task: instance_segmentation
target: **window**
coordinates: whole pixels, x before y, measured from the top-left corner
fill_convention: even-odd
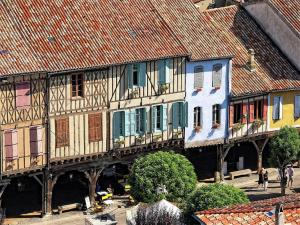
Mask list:
[[[102,140],[102,114],[100,113],[96,114],[90,114],[88,115],[89,131],[89,142],[97,142]]]
[[[159,107],[156,107],[156,121],[155,128],[156,130],[160,130],[161,128],[161,106],[157,106]]]
[[[201,107],[195,107],[194,110],[194,127],[200,127],[202,126],[201,115]]]
[[[212,117],[213,119],[212,123],[214,127],[214,125],[219,125],[220,123],[220,105],[218,104],[214,105],[213,106],[213,113]]]
[[[35,127],[30,127],[30,151],[32,156],[38,156],[43,154],[42,134],[42,128],[41,126],[37,126]]]
[[[125,112],[123,111],[118,111],[120,112],[115,112],[113,115],[113,136],[116,140],[117,139],[121,137],[125,136]],[[128,129],[130,129],[130,121],[127,122],[129,122],[127,130]]]
[[[158,78],[159,84],[164,84],[169,83],[169,79],[170,69],[171,59],[166,59],[164,60],[159,60],[158,63],[158,72],[159,80]]]
[[[146,63],[139,63],[137,64],[131,64],[127,65],[128,86],[128,88],[139,87],[145,86],[146,74]]]
[[[220,88],[221,87],[222,73],[222,64],[215,64],[213,67],[212,82],[212,86],[216,88]]]
[[[154,132],[158,131],[162,131],[167,130],[167,104],[162,104],[164,105],[154,106],[152,108],[152,131]]]
[[[83,74],[73,74],[71,80],[72,78],[72,97],[83,97]]]
[[[300,116],[300,95],[296,95],[298,96],[295,96],[294,111],[294,116],[295,118],[299,118]]]
[[[278,120],[282,118],[282,97],[280,96],[276,96],[274,97],[273,108],[273,120]]]
[[[254,117],[252,118],[257,119],[262,119],[263,117],[263,100],[256,100],[258,101],[254,101]]]
[[[6,156],[6,160],[10,161],[18,158],[18,139],[17,130],[7,130],[5,131],[4,132],[4,144]]]
[[[234,110],[233,123],[241,123],[242,121],[242,103],[237,103],[239,104],[234,104]]]
[[[203,73],[203,68],[202,66],[198,66],[194,68],[194,89],[198,89],[203,87],[204,74]]]
[[[67,146],[69,145],[69,119],[67,118],[64,118],[60,119],[56,119],[56,146],[57,148]]]
[[[29,82],[25,82],[23,83],[19,83],[15,85],[16,89],[16,106],[18,109],[30,107],[30,84]]]
[[[146,117],[145,113],[145,109],[144,108],[140,108],[135,110],[135,118],[136,124],[135,129],[136,127],[136,133],[140,134],[145,132],[145,118],[146,120],[145,115]]]

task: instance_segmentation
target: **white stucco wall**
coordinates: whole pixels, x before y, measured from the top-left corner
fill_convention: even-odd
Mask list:
[[[296,35],[295,31],[290,28],[284,20],[284,18],[280,17],[278,12],[266,3],[260,3],[245,5],[245,8],[247,11],[256,21],[263,29],[282,51],[294,65],[300,71],[300,35]]]
[[[218,60],[194,62],[187,62],[186,85],[186,100],[188,103],[188,125],[185,130],[185,144],[186,148],[199,146],[204,145],[210,142],[218,140],[223,141],[226,136],[227,138],[228,120],[228,97],[230,92],[231,66],[231,60],[227,59],[221,59],[223,60]],[[194,66],[204,66],[204,82],[202,90],[199,93],[194,90]],[[221,87],[219,90],[215,90],[212,86],[212,73],[213,65],[218,63],[222,64],[222,78]],[[212,129],[212,106],[216,104],[221,104],[221,116],[220,120],[221,122],[220,126],[216,129]],[[202,128],[199,133],[195,133],[193,125],[194,115],[194,107],[198,107],[202,107]]]

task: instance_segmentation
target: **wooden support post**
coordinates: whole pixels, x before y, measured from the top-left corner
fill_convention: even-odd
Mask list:
[[[95,168],[88,171],[85,171],[84,173],[89,182],[89,196],[91,205],[93,206],[95,202],[95,193],[97,181],[100,175],[103,170],[103,168],[99,168],[97,169]]]
[[[44,186],[45,194],[44,201],[45,207],[44,205],[44,210],[43,214],[44,214],[48,215],[52,213],[52,194],[53,188],[57,181],[60,175],[63,175],[61,174],[60,174],[53,176],[50,174],[47,176],[46,177],[46,181],[44,182]]]
[[[269,138],[266,138],[263,143],[260,144],[260,145],[256,143],[256,141],[255,140],[251,140],[251,142],[252,142],[254,146],[257,151],[258,158],[257,163],[257,172],[259,172],[262,168],[262,157],[263,151],[266,145],[269,140]]]
[[[221,182],[224,181],[224,162],[227,155],[229,151],[233,146],[234,145],[231,145],[227,146],[224,150],[224,146],[219,146],[219,162],[220,160],[219,164],[220,170],[219,168],[220,174],[220,180]]]

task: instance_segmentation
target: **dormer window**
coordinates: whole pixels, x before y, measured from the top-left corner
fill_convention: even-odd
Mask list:
[[[71,82],[72,88],[72,97],[84,97],[83,90],[83,74],[73,74],[71,78],[72,80],[72,84]]]

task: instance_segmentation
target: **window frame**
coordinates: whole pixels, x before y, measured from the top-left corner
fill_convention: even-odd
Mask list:
[[[272,119],[278,121],[276,120],[281,120],[282,118],[282,108],[281,103],[282,105],[283,97],[281,96],[274,96],[273,99],[273,104],[272,115]],[[278,116],[276,117],[274,117],[275,99],[278,98]]]
[[[233,124],[240,123],[242,123],[243,116],[242,112],[243,114],[243,103],[234,103],[233,106],[234,106],[233,115]],[[239,114],[238,112],[237,108],[238,110],[237,106],[239,106]]]
[[[28,81],[23,81],[25,82],[20,82],[15,84],[15,106],[17,110],[23,109],[27,109],[31,107],[31,83]],[[19,95],[17,94],[18,92],[18,87],[24,85],[28,85],[28,93],[29,91],[28,95],[27,93],[23,95]],[[24,97],[29,98],[26,100],[30,103],[27,105],[18,105],[18,97]]]
[[[156,116],[155,114],[156,118],[155,129],[156,131],[161,130],[162,130],[162,120],[161,122],[162,116],[162,112],[163,108],[162,110],[162,105],[158,105],[154,107],[156,107]],[[159,123],[159,128],[158,126]]]
[[[135,133],[138,134],[143,134],[147,131],[146,130],[144,122],[145,122],[146,118],[144,118],[145,112],[146,114],[146,109],[144,108],[136,108],[135,111]],[[138,120],[137,118],[138,116]]]
[[[201,128],[202,126],[202,107],[198,106],[196,107],[194,107],[193,112],[194,118],[193,122],[193,126],[194,128],[199,127]]]
[[[264,107],[263,100],[261,99],[259,100],[254,100],[253,103],[254,106],[253,111],[253,119],[257,119],[262,120],[263,118],[263,105]],[[260,103],[260,107],[259,105]]]
[[[84,74],[82,73],[74,73],[76,74],[71,74],[71,98],[73,99],[80,98],[84,98]],[[78,80],[79,80],[78,77],[80,77],[81,75],[81,84],[77,84],[79,83]],[[75,84],[73,84],[73,79],[74,81],[73,77],[75,77]],[[75,85],[75,91],[73,89]],[[81,89],[80,91],[79,87],[80,85]],[[81,95],[79,95],[79,92],[81,92]],[[74,94],[75,93],[75,96]]]
[[[103,134],[102,130],[103,128],[102,113],[94,113],[92,114],[88,114],[88,123],[89,139],[89,143],[102,141],[103,139]],[[99,123],[97,127],[96,125],[98,124],[94,121],[98,119],[99,119]],[[95,133],[92,133],[93,132]]]
[[[212,124],[214,129],[216,127],[214,126],[219,126],[221,123],[221,105],[219,104],[214,104],[212,107]]]
[[[67,117],[63,118],[61,118],[55,119],[55,140],[56,148],[58,148],[65,147],[70,145],[70,140],[69,136],[70,131],[69,128],[69,118]],[[65,130],[63,131],[62,127],[64,127],[60,124],[58,123],[65,123]],[[60,129],[59,127],[60,125]],[[61,141],[58,141],[59,140]]]
[[[222,85],[222,70],[223,66],[222,63],[217,63],[213,65],[212,74],[212,87],[215,88],[220,88]],[[215,79],[214,79],[217,74],[218,76],[218,71],[220,74],[219,73],[220,77],[220,82],[219,86],[214,84]],[[220,67],[220,69],[218,70],[215,69],[218,68]]]

